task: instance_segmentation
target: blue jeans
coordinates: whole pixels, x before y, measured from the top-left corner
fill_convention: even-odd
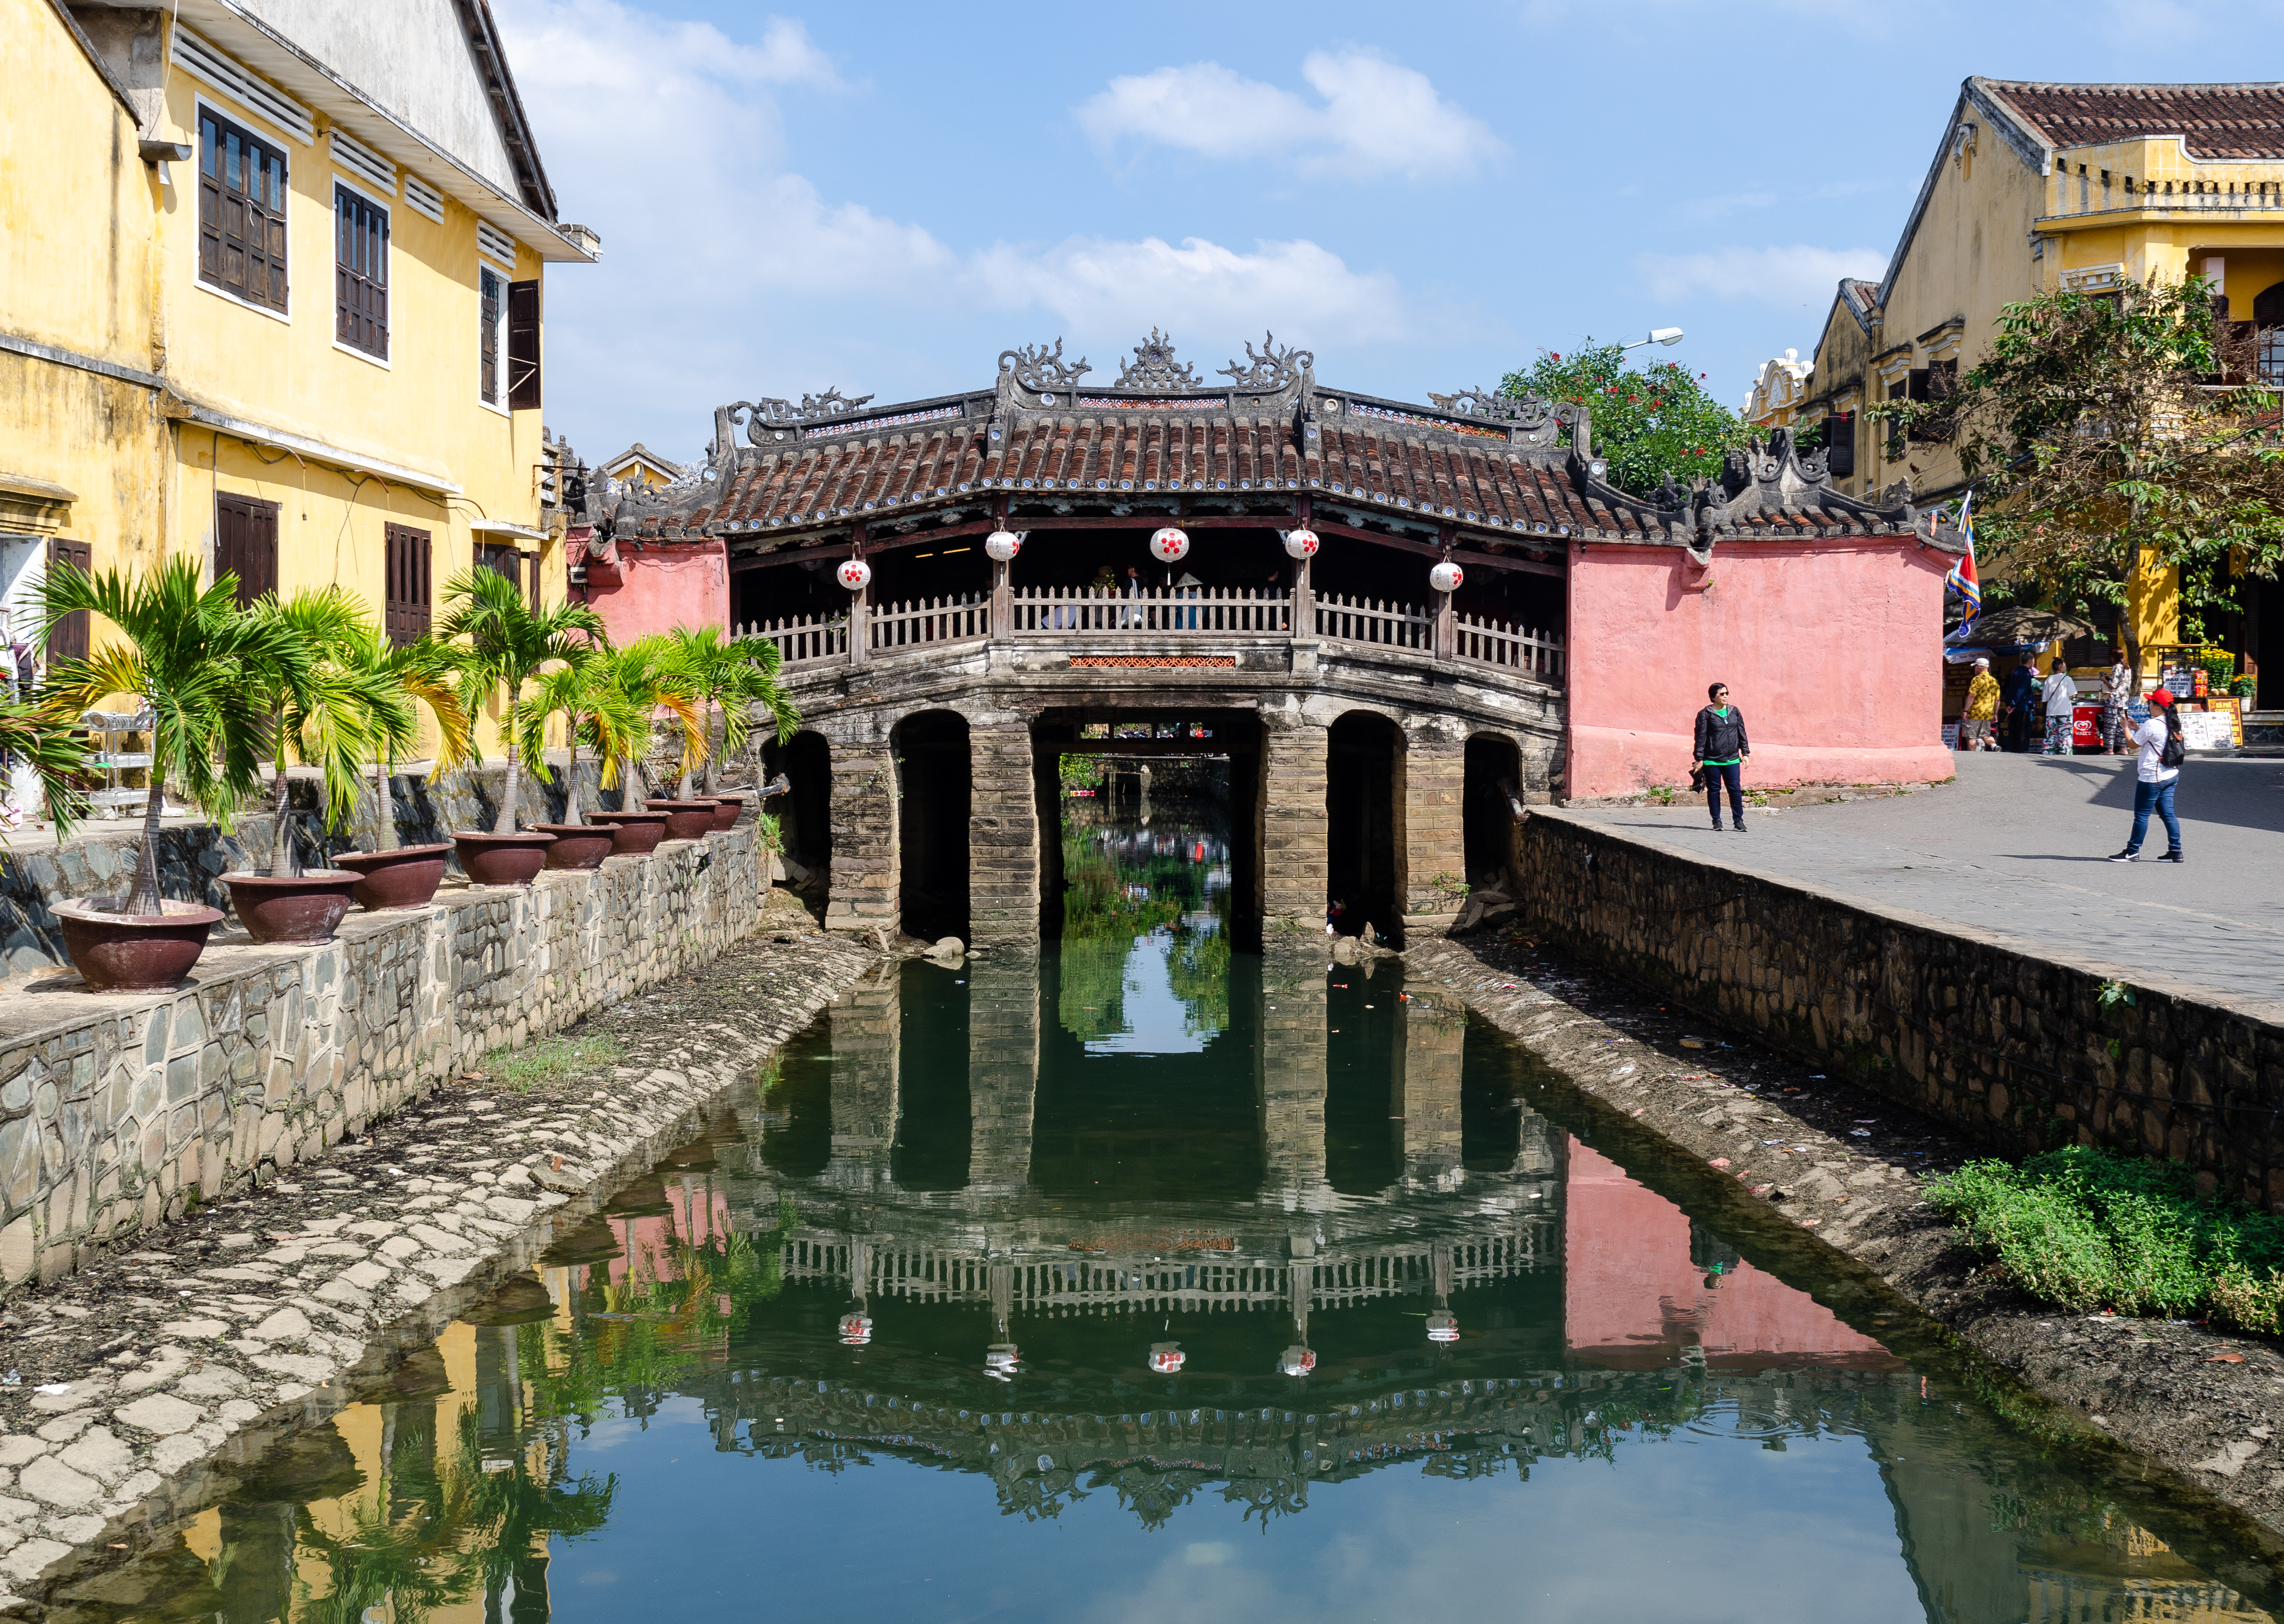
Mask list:
[[[1726,764],[1708,763],[1702,768],[1712,822],[1716,829],[1721,826],[1721,802],[1722,786],[1725,783],[1733,821],[1740,826],[1743,820],[1744,806],[1741,792],[1741,765],[1734,762]]]
[[[2178,851],[2182,845],[2180,831],[2174,809],[2175,791],[2178,783],[2178,777],[2156,784],[2137,781],[2132,831],[2126,849],[2130,853],[2138,853],[2142,846],[2153,809],[2162,820],[2168,832],[2171,849]]]

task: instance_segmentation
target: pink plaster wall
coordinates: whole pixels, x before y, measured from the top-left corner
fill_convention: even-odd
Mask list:
[[[1943,584],[1950,555],[1902,540],[1717,543],[1709,569],[1697,567],[1686,548],[1572,543],[1568,591],[1568,796],[1581,800],[1631,794],[1654,785],[1686,785],[1695,716],[1713,680],[1726,682],[1745,715],[1753,746],[1745,781],[1770,788],[1797,784],[1934,782],[1952,777],[1952,757],[1940,743]]]
[[[715,541],[691,545],[650,546],[638,550],[614,543],[604,559],[590,561],[586,599],[603,618],[613,642],[622,644],[643,635],[710,624],[727,629],[730,612],[730,587],[724,544]]]

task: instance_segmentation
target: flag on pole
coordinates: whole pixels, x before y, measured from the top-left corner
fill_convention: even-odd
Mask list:
[[[1966,543],[1966,552],[1952,567],[1946,577],[1946,586],[1959,593],[1964,604],[1963,625],[1971,622],[1980,610],[1981,600],[1970,511],[1972,497],[1971,491],[1961,504],[1957,526]]]

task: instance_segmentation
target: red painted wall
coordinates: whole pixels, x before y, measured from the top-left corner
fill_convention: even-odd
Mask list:
[[[1708,567],[1698,567],[1686,548],[1572,543],[1569,574],[1567,794],[1573,799],[1624,796],[1655,785],[1686,785],[1695,717],[1711,681],[1725,681],[1745,715],[1753,748],[1747,785],[1934,782],[1952,777],[1952,757],[1940,743],[1944,579],[1951,557],[1909,541],[1834,540],[1809,543],[1718,543]]]
[[[1590,1363],[1647,1370],[1670,1366],[1692,1343],[1702,1347],[1709,1363],[1725,1368],[1756,1368],[1790,1362],[1891,1369],[1900,1363],[1874,1340],[1849,1328],[1814,1299],[1744,1262],[1708,1287],[1705,1270],[1692,1263],[1690,1222],[1681,1210],[1574,1139],[1568,1144],[1565,1198],[1565,1317],[1567,1347]]]
[[[586,599],[602,617],[614,643],[622,644],[644,635],[710,624],[726,629],[729,625],[730,589],[725,548],[719,540],[688,545],[651,545],[638,550],[613,542],[604,558],[589,560]]]

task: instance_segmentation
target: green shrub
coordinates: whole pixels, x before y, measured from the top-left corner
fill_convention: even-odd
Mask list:
[[[2199,1195],[2194,1175],[2183,1165],[2072,1146],[2032,1158],[2019,1166],[1995,1160],[1975,1161],[1928,1187],[1929,1204],[1958,1222],[1974,1245],[1995,1256],[2010,1277],[2031,1293],[2075,1309],[2180,1316],[2202,1308],[2249,1330],[2279,1330],[2284,1295],[2284,1221],[2237,1202]]]

